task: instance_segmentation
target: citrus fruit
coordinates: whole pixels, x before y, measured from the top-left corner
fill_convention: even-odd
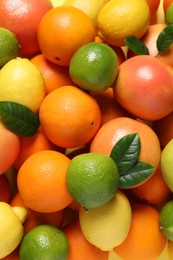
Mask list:
[[[145,259],[149,260],[158,259],[158,258],[164,249],[166,245],[167,240],[160,230],[158,223],[159,219],[159,212],[153,207],[145,204],[139,203],[131,203],[132,211],[132,219],[130,229],[128,234],[125,240],[119,245],[114,248],[115,253],[119,256],[124,260],[134,260]]]
[[[44,98],[46,93],[45,90],[44,80],[42,75],[40,71],[29,59],[23,58],[17,58],[11,60],[3,66],[3,67],[0,71],[0,101],[11,101],[19,103],[24,105],[31,109],[33,112],[37,112],[40,106],[40,105]]]
[[[106,155],[99,153],[85,153],[74,157],[71,161],[68,167],[66,177],[66,181],[68,190],[71,196],[77,201],[86,209],[98,207],[104,204],[110,200],[114,195],[117,189],[118,185],[119,176],[117,166],[112,158]]]
[[[12,166],[16,159],[19,153],[20,147],[20,140],[19,136],[16,135],[6,128],[4,124],[0,121],[0,137],[1,135],[0,144],[0,156],[1,160],[0,169],[0,174],[2,174],[6,171]]]
[[[173,106],[173,100],[172,96],[173,90],[172,86],[173,82],[173,73],[172,69],[169,65],[162,62],[158,59],[149,55],[139,55],[128,59],[119,66],[119,71],[117,79],[113,87],[116,101],[126,110],[130,113],[136,117],[144,120],[153,121],[157,120],[167,115],[172,112]]]
[[[68,253],[69,248],[67,239],[65,235],[61,230],[50,225],[41,225],[34,228],[25,235],[21,242],[19,252],[19,256],[21,260],[27,260],[34,259],[32,260],[43,259],[50,259],[63,260],[67,259]]]
[[[70,6],[66,6],[62,5],[54,8],[48,11],[42,18],[38,28],[38,40],[41,51],[46,58],[54,63],[65,66],[68,66],[70,62],[72,56],[78,48],[89,42],[94,41],[95,35],[95,29],[93,24],[90,18],[81,10],[76,7]]]
[[[163,205],[163,206],[160,211],[159,222],[160,229],[163,233],[169,240],[173,241],[173,233],[172,229],[173,225],[173,201],[171,200],[167,202]]]
[[[37,39],[37,29],[40,21],[43,15],[49,10],[53,8],[52,4],[50,0],[42,0],[38,1],[32,0],[19,0],[15,1],[11,0],[2,0],[0,8],[0,26],[5,28],[13,32],[16,36],[21,47],[20,52],[20,56],[24,57],[32,55],[40,51]]]
[[[4,66],[7,62],[14,58],[15,58],[19,55],[19,51],[20,47],[17,39],[14,33],[9,30],[8,30],[4,28],[0,27],[0,68]]]
[[[171,139],[163,149],[161,155],[161,169],[163,177],[166,183],[170,189],[172,192],[173,190],[173,177],[172,179],[173,171],[173,162],[172,158],[173,146],[173,139]]]
[[[87,1],[89,0],[82,0],[84,1],[76,0],[65,0],[63,3],[63,5],[67,5],[76,7],[80,9],[84,12],[89,16],[97,30],[97,17],[100,11],[105,4],[106,4],[107,0],[96,0],[98,1],[93,0]]]
[[[168,9],[170,6],[173,2],[172,0],[163,0],[163,9],[166,14],[167,7]]]
[[[108,202],[102,206],[96,208],[85,210],[82,206],[79,211],[79,219],[82,232],[86,239],[92,244],[104,251],[110,251],[116,246],[120,244],[124,241],[128,234],[131,224],[131,207],[128,199],[125,194],[121,191],[117,189],[115,196]]]
[[[70,77],[69,72],[69,68],[67,67],[63,67],[53,63],[46,59],[43,54],[38,54],[31,59],[31,62],[36,65],[41,72],[44,79],[46,91],[47,94],[51,92],[53,90],[59,87],[66,85],[72,85],[73,83]]]
[[[52,3],[54,7],[61,6],[64,2],[66,0],[51,0]]]
[[[173,22],[173,18],[172,14],[173,10],[173,1],[166,10],[165,15],[165,22],[168,24],[172,24]]]
[[[43,150],[33,154],[23,163],[18,172],[17,179],[18,189],[21,196],[25,204],[30,208],[35,211],[48,213],[55,212],[64,208],[69,205],[72,201],[72,199],[68,192],[66,185],[66,173],[70,160],[67,156],[59,152],[50,150]]]
[[[48,94],[43,101],[40,107],[39,114],[42,129],[49,140],[58,146],[66,148],[73,148],[81,146],[86,144],[93,138],[100,126],[101,116],[100,109],[97,103],[94,98],[87,93],[77,87],[73,86],[64,86],[57,89]]]
[[[70,75],[73,82],[82,89],[87,91],[98,92],[105,90],[111,86],[115,80],[117,76],[118,72],[118,59],[116,53],[112,49],[112,48],[103,43],[93,42],[84,45],[75,52],[70,62],[69,69]]]
[[[110,155],[112,149],[115,144],[123,137],[128,134],[138,133],[141,141],[141,148],[139,156],[139,160],[148,163],[153,166],[154,166],[156,170],[159,165],[161,152],[160,149],[160,145],[159,140],[157,136],[151,127],[143,122],[131,118],[125,117],[117,117],[107,122],[102,126],[100,128],[90,143],[90,152],[100,152],[105,154]]]
[[[125,44],[124,40],[130,35],[132,35],[138,38],[142,37],[146,31],[149,25],[150,19],[150,12],[149,7],[146,0],[141,0],[137,1],[133,0],[109,0],[104,6],[98,14],[97,23],[99,34],[100,37],[110,44],[114,46],[124,46]]]
[[[108,260],[108,252],[103,251],[93,245],[87,241],[82,232],[80,225],[79,220],[74,220],[76,221],[73,221],[68,224],[62,229],[66,236],[68,240],[69,244],[69,252],[68,259],[71,260],[73,259],[78,260],[82,260],[80,259],[86,260],[91,259]],[[79,240],[80,242],[80,248],[79,245]]]
[[[8,203],[10,202],[11,196],[12,195],[11,192],[11,188],[10,183],[6,175],[5,174],[1,174],[3,175],[0,175],[0,201]]]
[[[11,207],[8,203],[2,202],[0,202],[0,214],[1,218],[0,227],[1,239],[2,239],[0,247],[0,258],[2,259],[9,254],[14,250],[15,250],[20,243],[22,239],[23,235],[23,224],[27,216],[27,211],[25,208],[21,207]]]

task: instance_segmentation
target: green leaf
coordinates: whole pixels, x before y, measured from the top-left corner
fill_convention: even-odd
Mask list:
[[[0,115],[3,122],[9,130],[18,135],[23,136],[31,136],[35,134],[37,130],[40,125],[40,123],[39,119],[35,113],[27,107],[21,104],[15,102],[5,101],[0,101]]]
[[[138,55],[149,55],[149,51],[147,47],[145,46],[143,42],[140,41],[140,40],[133,36],[130,36],[125,39],[125,43],[130,50],[131,50]]]
[[[120,175],[119,182],[119,188],[131,188],[139,184],[145,180],[152,174],[155,169],[155,167],[154,167],[149,164],[144,162],[138,161],[132,168],[128,170],[126,174]]]
[[[137,163],[141,145],[140,140],[138,133],[133,133],[135,134],[129,134],[121,138],[114,146],[111,152],[110,157],[114,160],[116,164],[120,174],[122,175],[125,173],[132,167]]]
[[[173,24],[170,24],[166,26],[160,33],[157,39],[156,44],[158,51],[161,52],[165,51],[172,43],[173,41]]]

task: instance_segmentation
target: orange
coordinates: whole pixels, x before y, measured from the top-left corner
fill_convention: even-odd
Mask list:
[[[167,241],[166,237],[160,231],[158,223],[159,219],[159,213],[154,207],[140,203],[133,204],[132,205],[132,221],[130,230],[128,235],[124,242],[118,246],[114,248],[115,253],[119,256],[124,260],[153,260],[158,258],[164,249]]]
[[[40,107],[39,114],[41,126],[45,134],[50,140],[58,146],[66,148],[73,148],[81,146],[86,144],[93,138],[100,126],[101,118],[100,108],[94,98],[87,93],[77,87],[73,86],[64,86],[53,91],[46,96],[42,103]]]
[[[5,127],[5,126],[0,120],[0,137],[1,135],[0,142],[0,156],[1,160],[0,169],[0,174],[2,174],[6,171],[12,166],[16,159],[19,153],[20,145],[20,139],[17,135],[13,133]]]
[[[81,230],[79,221],[77,220],[72,222],[71,222],[63,228],[63,232],[64,232],[68,240],[69,244],[69,251],[68,260],[89,260],[87,259],[94,260],[107,260],[108,258],[109,252],[107,251],[103,251],[91,244],[87,241],[83,234]]]
[[[9,181],[6,175],[4,174],[2,175],[0,175],[0,201],[3,202],[9,203],[11,198],[11,189]]]
[[[169,200],[172,194],[163,177],[161,172],[160,165],[156,170],[154,174],[144,183],[141,185],[132,189],[131,190],[132,193],[143,202],[147,204],[153,204],[151,205],[161,206]]]
[[[151,17],[156,14],[157,11],[160,3],[160,0],[146,0],[149,6]]]
[[[49,10],[53,8],[52,4],[50,0],[42,0],[38,1],[32,0],[16,0],[18,1],[10,0],[2,0],[0,7],[0,26],[8,29],[15,33],[21,47],[20,55],[24,57],[32,55],[40,51],[37,39],[37,32],[38,26],[43,15]]]
[[[91,94],[96,100],[99,105],[101,112],[101,125],[114,118],[118,117],[129,116],[130,118],[130,114],[119,105],[115,100],[113,92],[113,88],[108,88],[108,89],[102,92],[96,93],[91,93]]]
[[[119,66],[119,73],[114,85],[114,90],[115,100],[125,109],[130,113],[136,117],[144,120],[153,121],[157,120],[167,115],[172,112],[173,106],[173,70],[169,65],[150,55],[139,55],[128,59]]]
[[[169,7],[172,2],[173,4],[173,0],[163,0],[163,7],[165,13],[168,7]]]
[[[154,122],[153,124],[153,128],[157,135],[159,139],[160,143],[163,149],[167,144],[173,137],[173,112],[172,112],[163,118]]]
[[[58,149],[45,135],[41,128],[39,128],[34,136],[28,137],[21,137],[20,140],[21,144],[19,153],[13,165],[16,170],[20,170],[19,169],[25,160],[32,154],[39,151],[44,150],[53,150]]]
[[[69,205],[72,201],[72,199],[68,192],[66,185],[66,173],[70,160],[67,156],[59,152],[51,150],[43,150],[33,154],[23,163],[18,172],[17,179],[17,183],[19,192],[26,206],[33,210],[40,212],[47,213],[55,212],[63,209]]]
[[[46,92],[47,94],[51,92],[53,90],[59,87],[66,85],[73,84],[69,74],[69,70],[68,67],[65,67],[59,66],[51,62],[45,58],[43,54],[38,54],[31,59],[31,62],[35,64],[40,70],[43,76],[45,83]]]
[[[38,40],[40,48],[44,56],[48,59],[54,63],[65,66],[69,65],[72,56],[77,50],[77,49],[87,43],[94,41],[95,37],[95,29],[93,24],[90,18],[81,10],[75,7],[62,5],[52,9],[45,14],[41,20],[40,24],[38,28]]]
[[[27,218],[24,223],[23,225],[24,227],[24,234],[25,234],[35,227],[42,224],[48,224],[52,225],[56,227],[60,227],[63,221],[64,215],[64,210],[56,211],[58,212],[48,213],[43,213],[34,211],[28,208],[23,201],[21,196],[19,192],[17,192],[13,197],[10,203],[10,205],[14,207],[17,206],[21,206],[27,208],[28,212]]]
[[[100,128],[95,136],[92,140],[90,146],[90,151],[93,152],[100,152],[108,155],[110,154],[113,147],[119,139],[123,137],[128,134],[134,133],[138,133],[141,141],[141,150],[139,156],[139,160],[150,164],[156,168],[158,167],[161,153],[159,140],[157,136],[150,126],[149,126],[143,122],[138,121],[134,119],[126,117],[119,117],[109,121],[102,126]]]

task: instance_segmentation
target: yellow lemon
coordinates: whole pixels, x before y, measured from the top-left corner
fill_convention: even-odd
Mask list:
[[[6,63],[0,71],[0,101],[11,101],[19,103],[24,105],[31,109],[33,112],[37,112],[46,94],[45,85],[43,77],[40,71],[29,59],[23,58],[17,58],[13,59]]]
[[[93,22],[93,23],[96,27],[97,22],[97,18],[98,14],[102,8],[108,1],[109,0],[81,0],[65,0],[64,3],[64,5],[68,5],[76,7],[80,9],[88,15]]]
[[[64,0],[51,0],[53,7],[57,7],[62,5],[64,2]]]
[[[99,32],[99,36],[105,40],[105,41],[114,46],[125,46],[124,40],[129,36],[134,36],[138,38],[142,37],[146,31],[149,25],[150,21],[150,12],[149,7],[146,0],[120,0],[122,1],[116,0],[111,0],[107,3],[106,3],[99,13],[97,20],[97,24]]]
[[[21,241],[23,236],[23,224],[27,216],[27,211],[25,208],[21,207],[12,207],[7,203],[4,202],[0,202],[0,234],[1,238],[0,249],[0,259],[2,259],[6,256],[10,254],[13,250],[15,250]]]

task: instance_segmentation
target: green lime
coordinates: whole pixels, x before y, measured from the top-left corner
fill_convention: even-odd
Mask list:
[[[167,9],[165,13],[165,22],[168,24],[173,24],[173,3],[171,3],[169,7]]]
[[[19,43],[14,33],[9,30],[8,30],[4,28],[0,27],[0,68],[2,68],[6,63],[12,59],[17,57],[19,53],[20,47]]]
[[[117,189],[118,185],[119,176],[117,167],[113,159],[105,154],[97,153],[86,153],[79,155],[75,156],[71,161],[67,170],[66,181],[68,190],[71,196],[78,202],[86,209],[95,208],[103,205],[113,198]]]
[[[103,43],[93,42],[86,44],[77,50],[73,56],[70,63],[69,68],[70,75],[73,82],[79,87],[84,90],[95,92],[100,92],[105,90],[111,86],[114,82],[117,76],[119,66],[118,62],[118,58],[116,54],[111,47]]]
[[[68,256],[69,248],[68,240],[67,239],[63,231],[53,226],[49,225],[40,225],[30,230],[24,237],[21,243],[19,250],[19,256],[20,260],[36,260],[40,259],[49,260],[66,260]]]
[[[169,201],[162,207],[162,208],[160,212],[159,221],[160,229],[163,233],[169,240],[173,241],[173,200]]]

